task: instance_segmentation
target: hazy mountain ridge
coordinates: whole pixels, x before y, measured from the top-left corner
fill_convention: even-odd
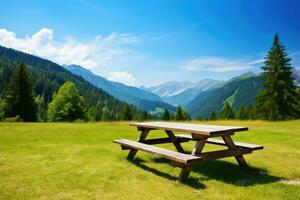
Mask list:
[[[77,65],[70,65],[65,68],[71,72],[82,77],[89,82],[97,87],[102,89],[116,98],[127,102],[135,105],[142,109],[149,111],[153,111],[157,108],[169,109],[170,111],[174,111],[176,108],[166,103],[157,95],[145,90],[136,87],[130,86],[117,82],[110,81],[105,78],[95,74],[89,70],[86,69],[81,66]]]
[[[184,106],[187,104],[195,97],[200,93],[209,89],[215,86],[220,82],[216,80],[207,78],[194,83],[195,82],[188,81],[180,82],[172,81],[161,84],[160,85],[147,88],[144,88],[160,96],[164,101],[173,105],[179,105]]]

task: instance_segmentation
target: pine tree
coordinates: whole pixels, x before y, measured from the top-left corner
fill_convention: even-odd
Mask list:
[[[234,119],[235,117],[234,113],[229,103],[227,102],[226,102],[220,116],[221,119]]]
[[[132,120],[133,116],[132,115],[131,109],[129,104],[126,103],[124,110],[123,117],[124,120],[128,121]]]
[[[175,116],[175,120],[179,121],[184,120],[183,111],[181,107],[182,106],[178,106],[176,110]]]
[[[170,119],[170,114],[168,110],[166,109],[165,108],[163,115],[162,116],[162,120],[165,121],[169,121]]]
[[[292,76],[292,68],[290,63],[291,59],[289,58],[284,46],[280,43],[279,36],[275,33],[273,44],[267,55],[266,59],[262,68],[264,71],[262,75],[263,81],[263,89],[258,93],[256,101],[256,106],[259,117],[268,120],[282,120],[294,118],[299,114],[299,110],[298,110],[296,105],[298,96],[297,97],[296,87],[294,84],[294,80]]]
[[[11,77],[5,96],[6,107],[5,114],[6,117],[11,117],[20,116],[21,119],[26,122],[31,121],[36,121],[37,117],[37,108],[35,103],[32,84],[30,75],[27,71],[24,63],[19,63],[16,67]]]
[[[191,118],[188,112],[189,111],[183,110],[183,120],[187,121],[191,121]]]
[[[211,120],[217,120],[218,119],[217,114],[213,111],[210,115],[208,119]]]
[[[48,113],[47,111],[48,120],[51,121],[73,121],[77,119],[84,119],[85,117],[84,106],[83,108],[84,101],[83,97],[79,95],[79,93],[74,83],[70,82],[65,82],[60,88],[58,92],[58,93],[53,95],[53,100],[49,104]]]
[[[241,120],[248,119],[248,115],[246,109],[244,105],[243,104],[237,112],[236,115],[237,120],[238,119],[243,119]]]

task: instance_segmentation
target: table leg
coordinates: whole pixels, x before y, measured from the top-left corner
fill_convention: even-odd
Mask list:
[[[140,135],[140,136],[137,141],[140,142],[146,141],[145,140],[148,135],[148,133],[151,131],[148,129],[143,129]],[[135,156],[137,152],[137,150],[135,149],[131,149],[128,154],[127,157],[127,159],[133,159]]]
[[[199,155],[201,154],[206,142],[207,138],[202,138],[204,139],[197,140],[194,148],[192,152],[192,155]]]
[[[183,153],[185,153],[180,143],[177,139],[173,132],[169,130],[165,130],[166,133],[174,145],[178,152]]]
[[[237,149],[237,148],[234,143],[231,137],[229,136],[222,136],[222,137],[224,141],[230,150],[231,149]],[[246,167],[247,165],[247,164],[242,154],[241,155],[235,156],[235,158],[237,161],[240,167]]]
[[[194,148],[192,152],[192,155],[200,155],[205,145],[207,139],[206,138],[202,138],[204,139],[197,140]],[[189,175],[191,170],[192,170],[192,166],[184,166],[186,167],[182,167],[182,169],[178,178],[178,180],[182,182],[186,180],[187,179]]]
[[[184,166],[186,167],[182,167],[182,169],[178,178],[178,181],[183,182],[186,180],[187,180],[188,177],[191,171],[192,167],[190,166]]]

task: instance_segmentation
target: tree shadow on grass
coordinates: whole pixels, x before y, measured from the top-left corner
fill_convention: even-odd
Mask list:
[[[212,161],[207,161],[194,166],[193,167],[192,172],[201,174],[205,178],[198,179],[193,177],[192,174],[189,176],[188,180],[183,183],[195,189],[203,189],[207,187],[200,181],[212,180],[216,180],[224,182],[228,184],[232,184],[238,186],[244,187],[259,184],[266,184],[279,181],[281,177],[274,176],[269,174],[267,170],[259,168],[251,167],[251,166],[244,168],[239,167],[239,165],[224,161],[220,160],[216,160]],[[137,166],[152,173],[165,178],[176,181],[179,176],[173,176],[169,174],[150,167],[145,165],[143,160],[136,158],[130,161]],[[167,159],[156,157],[151,159],[157,163],[170,163]]]
[[[173,176],[169,174],[158,170],[154,168],[148,166],[142,163],[146,162],[145,161],[141,159],[136,158],[133,160],[129,160],[130,162],[139,167],[158,176],[160,176],[173,181],[177,181],[178,177],[177,176]],[[183,183],[195,189],[204,189],[206,186],[204,184],[200,183],[198,179],[192,177],[188,177],[190,178],[185,182]],[[161,160],[160,158],[160,163],[168,163],[168,161],[167,160],[162,158]]]

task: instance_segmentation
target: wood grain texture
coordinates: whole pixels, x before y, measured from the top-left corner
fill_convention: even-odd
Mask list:
[[[193,155],[176,152],[158,147],[145,144],[138,142],[125,139],[118,139],[113,141],[115,142],[113,143],[117,143],[123,146],[131,148],[135,150],[141,150],[147,152],[152,153],[156,155],[164,157],[170,160],[184,164],[189,165],[199,162],[202,158],[198,156],[193,156]]]
[[[159,130],[163,130],[178,131],[190,133],[199,134],[210,136],[224,132],[232,132],[245,131],[249,129],[246,127],[225,126],[213,125],[205,125],[199,124],[183,123],[163,122],[143,122],[141,123],[130,123],[131,126],[135,126],[139,128],[147,128]]]
[[[234,142],[235,146],[243,148],[246,148],[254,150],[260,150],[264,148],[262,145],[252,144],[238,142]],[[227,144],[222,140],[211,138],[207,138],[207,143],[219,145],[223,146],[227,146]],[[178,134],[174,136],[176,136],[178,140],[193,140],[192,136],[188,135],[180,134]]]

